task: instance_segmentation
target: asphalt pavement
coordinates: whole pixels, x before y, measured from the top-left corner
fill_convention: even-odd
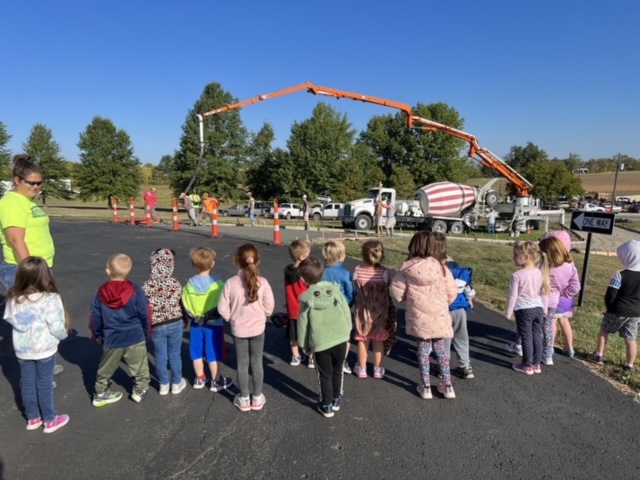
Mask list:
[[[66,370],[56,377],[57,411],[71,415],[70,424],[52,434],[26,430],[19,399],[19,371],[12,347],[10,326],[0,322],[0,480],[147,478],[152,479],[303,479],[508,478],[512,479],[575,478],[640,478],[638,427],[640,423],[640,408],[634,400],[589,371],[581,362],[556,354],[554,367],[543,367],[543,374],[529,377],[510,370],[515,359],[506,352],[505,343],[512,339],[512,326],[498,314],[479,305],[469,316],[472,363],[476,379],[453,379],[457,398],[447,401],[435,392],[433,400],[423,401],[414,390],[419,379],[414,343],[401,326],[399,340],[385,364],[387,374],[384,380],[345,378],[345,402],[334,418],[326,419],[315,410],[318,383],[316,370],[288,366],[290,353],[283,329],[268,324],[264,358],[266,405],[262,411],[242,413],[232,405],[234,391],[217,393],[189,388],[178,395],[158,396],[156,380],[140,405],[129,399],[132,382],[124,365],[114,376],[114,388],[128,393],[120,402],[101,408],[92,407],[91,396],[101,348],[90,339],[87,323],[88,306],[97,287],[106,280],[104,269],[108,255],[124,251],[135,261],[130,279],[140,283],[148,277],[148,254],[160,247],[172,247],[177,253],[176,277],[184,283],[193,273],[187,256],[191,246],[209,245],[219,253],[214,272],[226,279],[237,273],[232,261],[235,248],[249,239],[259,247],[262,257],[261,272],[273,286],[278,311],[283,309],[284,299],[282,271],[289,260],[286,244],[293,239],[319,236],[323,233],[283,229],[283,246],[272,245],[273,231],[264,227],[221,227],[221,237],[212,239],[208,227],[184,228],[179,232],[141,226],[113,225],[106,222],[54,221],[51,226],[57,249],[55,271],[74,322],[75,334],[60,344],[59,361]],[[235,379],[235,356],[231,338],[227,336],[229,356],[223,371]],[[184,375],[191,381],[193,377],[186,335],[183,350]],[[351,269],[359,262],[349,259],[346,266]]]

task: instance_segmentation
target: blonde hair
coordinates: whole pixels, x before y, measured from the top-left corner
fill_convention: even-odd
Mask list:
[[[362,245],[361,255],[365,265],[371,266],[375,266],[379,264],[383,261],[384,257],[384,246],[380,241],[376,240],[369,240]]]
[[[322,254],[326,262],[326,266],[335,266],[342,259],[346,252],[345,247],[342,241],[338,240],[330,240],[323,245]]]
[[[303,256],[308,256],[311,250],[309,242],[302,240],[294,240],[289,246],[289,254],[291,258],[295,263],[301,261]]]
[[[574,263],[570,253],[566,248],[562,241],[556,237],[550,236],[542,239],[539,244],[540,250],[548,255],[549,264],[550,268],[556,268],[566,263]]]
[[[257,248],[251,244],[243,244],[236,251],[234,259],[234,263],[244,271],[244,284],[248,291],[248,298],[249,304],[258,301],[258,291],[260,286],[259,281],[260,273],[258,267],[260,263],[260,257]]]
[[[538,265],[542,274],[543,283],[542,286],[542,293],[547,294],[550,292],[551,288],[549,273],[549,262],[547,254],[541,251],[538,245],[531,241],[521,241],[514,243],[514,255],[516,255],[527,258],[536,265]]]
[[[190,250],[189,254],[192,266],[199,273],[212,269],[215,262],[216,257],[216,253],[213,249],[206,247],[195,247]]]
[[[130,272],[132,268],[132,261],[130,257],[126,254],[118,253],[110,256],[107,262],[106,266],[109,271],[110,278],[118,280],[126,278]]]

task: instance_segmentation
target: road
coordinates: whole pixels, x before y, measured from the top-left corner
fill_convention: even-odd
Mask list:
[[[56,221],[51,225],[57,248],[55,272],[78,332],[60,345],[59,360],[66,370],[55,378],[57,409],[72,416],[69,425],[51,435],[27,431],[19,408],[18,371],[6,322],[0,328],[0,479],[109,479],[113,478],[184,479],[239,479],[492,478],[640,478],[639,441],[640,407],[578,361],[556,355],[556,365],[533,377],[518,374],[509,368],[515,359],[505,352],[505,342],[512,338],[512,326],[499,315],[479,305],[469,319],[474,380],[453,380],[458,398],[448,401],[437,395],[430,401],[421,400],[414,390],[419,376],[415,354],[415,342],[401,331],[399,341],[386,363],[387,375],[384,380],[345,378],[345,406],[330,420],[316,412],[317,382],[316,371],[288,365],[289,354],[283,331],[268,325],[264,360],[267,404],[261,412],[240,413],[231,403],[234,392],[217,394],[189,388],[179,395],[158,396],[156,381],[140,405],[126,398],[117,403],[97,410],[90,401],[100,349],[90,338],[86,323],[88,306],[97,286],[105,280],[104,265],[108,255],[122,250],[135,260],[131,278],[139,283],[148,276],[148,256],[156,247],[169,246],[177,252],[176,276],[183,282],[192,274],[187,254],[191,246],[210,245],[219,252],[215,272],[227,279],[237,272],[231,261],[235,248],[248,237],[258,243],[263,259],[261,270],[274,288],[278,309],[283,305],[282,268],[289,262],[286,246],[268,246],[272,233],[268,229],[223,227],[222,238],[211,239],[202,228],[178,232],[121,225]],[[114,378],[114,388],[129,392],[132,382],[123,367]],[[235,357],[230,337],[226,372],[235,378]],[[186,342],[183,348],[185,377],[193,379]],[[286,242],[305,233],[285,231],[283,237]],[[357,262],[349,260],[346,265],[352,269]]]

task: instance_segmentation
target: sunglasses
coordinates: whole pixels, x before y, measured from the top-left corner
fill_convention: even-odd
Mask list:
[[[43,182],[44,181],[38,181],[36,182],[27,180],[23,178],[22,181],[27,184],[31,186],[42,186]]]

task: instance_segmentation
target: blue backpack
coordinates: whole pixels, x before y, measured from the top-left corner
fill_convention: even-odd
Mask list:
[[[446,263],[456,282],[458,289],[458,294],[455,300],[449,307],[450,311],[461,309],[471,310],[471,305],[464,292],[465,287],[469,286],[471,289],[472,281],[472,269],[467,267],[460,266],[457,262],[451,261]]]

